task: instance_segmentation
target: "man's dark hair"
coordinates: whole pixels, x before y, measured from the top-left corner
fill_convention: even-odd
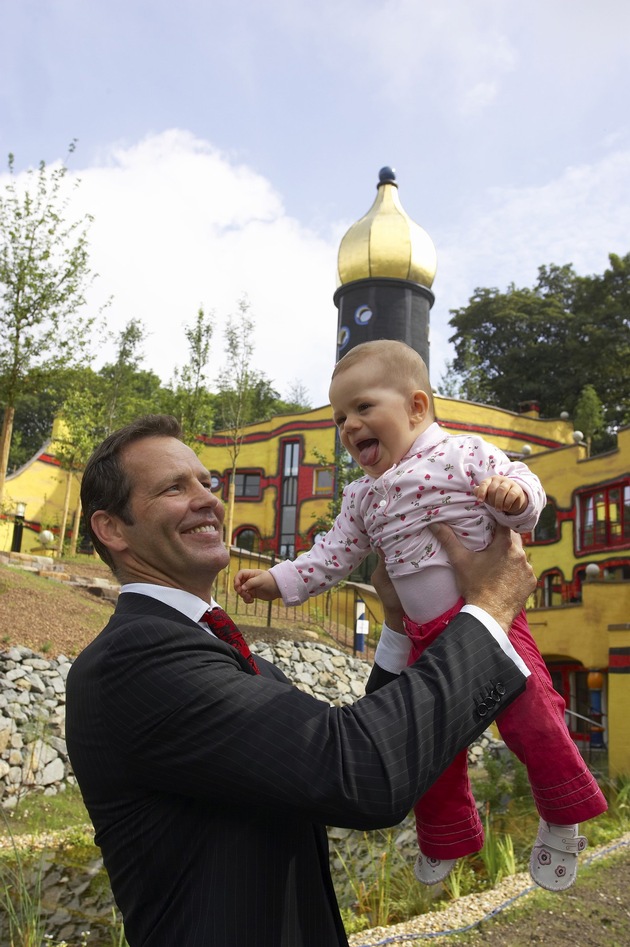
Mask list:
[[[133,521],[129,509],[131,483],[121,459],[121,454],[128,445],[142,439],[152,437],[171,437],[182,440],[182,430],[180,424],[174,417],[166,415],[146,415],[137,419],[108,436],[94,451],[86,464],[81,485],[81,496],[82,508],[87,530],[94,546],[102,560],[115,572],[115,567],[111,554],[94,533],[91,523],[92,515],[99,509],[120,517],[124,523],[131,525]]]

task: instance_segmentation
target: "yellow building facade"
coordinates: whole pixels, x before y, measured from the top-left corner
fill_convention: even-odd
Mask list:
[[[567,704],[567,720],[573,736],[584,751],[607,747],[611,774],[630,774],[630,569],[630,429],[619,430],[616,450],[590,458],[569,420],[540,418],[537,404],[524,404],[520,413],[436,395],[436,411],[439,422],[448,432],[476,432],[511,456],[524,459],[541,480],[549,499],[534,535],[527,539],[528,552],[539,582],[529,606],[529,619],[536,641]],[[236,466],[234,525],[230,542],[241,549],[290,557],[309,547],[329,516],[337,476],[334,426],[328,404],[308,411],[280,416],[246,427]],[[429,317],[437,258],[431,239],[405,213],[399,202],[394,171],[382,168],[373,207],[342,238],[338,259],[338,286],[334,299],[338,309],[337,356],[372,338],[397,338],[410,344],[429,362]],[[8,478],[0,523],[0,549],[7,551],[18,544],[23,552],[43,553],[42,531],[49,530],[58,538],[68,480],[55,455],[55,428],[52,440],[29,463]],[[211,472],[214,490],[227,502],[232,466],[228,436],[218,432],[199,441],[200,458]],[[73,527],[78,503],[78,479],[71,476],[67,535]],[[360,592],[374,620],[380,615],[378,603],[364,585]]]

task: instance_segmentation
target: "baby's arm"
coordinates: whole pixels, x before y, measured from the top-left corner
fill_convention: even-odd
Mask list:
[[[234,579],[234,587],[236,592],[246,604],[250,604],[256,599],[271,601],[281,596],[276,582],[269,571],[254,569],[239,570]]]
[[[517,482],[508,477],[500,475],[495,475],[482,481],[473,491],[478,500],[507,515],[518,515],[526,510],[529,502],[527,494]]]

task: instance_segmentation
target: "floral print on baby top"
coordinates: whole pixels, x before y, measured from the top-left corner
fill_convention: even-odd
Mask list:
[[[336,584],[352,572],[371,550],[382,550],[389,575],[395,578],[435,564],[444,565],[448,560],[428,525],[439,520],[451,526],[465,545],[474,550],[485,548],[491,540],[496,522],[504,524],[519,532],[527,532],[533,529],[546,502],[545,494],[538,478],[522,462],[510,460],[502,451],[476,435],[448,435],[434,422],[415,442],[401,462],[376,479],[365,476],[349,484],[344,491],[341,510],[330,531],[308,551],[294,560],[279,563],[271,569],[286,605],[296,605]],[[506,516],[479,502],[472,492],[475,485],[495,474],[507,476],[519,482],[530,499],[523,514]]]

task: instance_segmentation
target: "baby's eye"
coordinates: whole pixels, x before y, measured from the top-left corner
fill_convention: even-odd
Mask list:
[[[339,417],[335,418],[335,423],[337,427],[341,427],[344,423],[347,417],[343,416],[337,416]]]
[[[371,407],[371,403],[361,403],[358,407],[358,411],[363,411],[367,410]]]

